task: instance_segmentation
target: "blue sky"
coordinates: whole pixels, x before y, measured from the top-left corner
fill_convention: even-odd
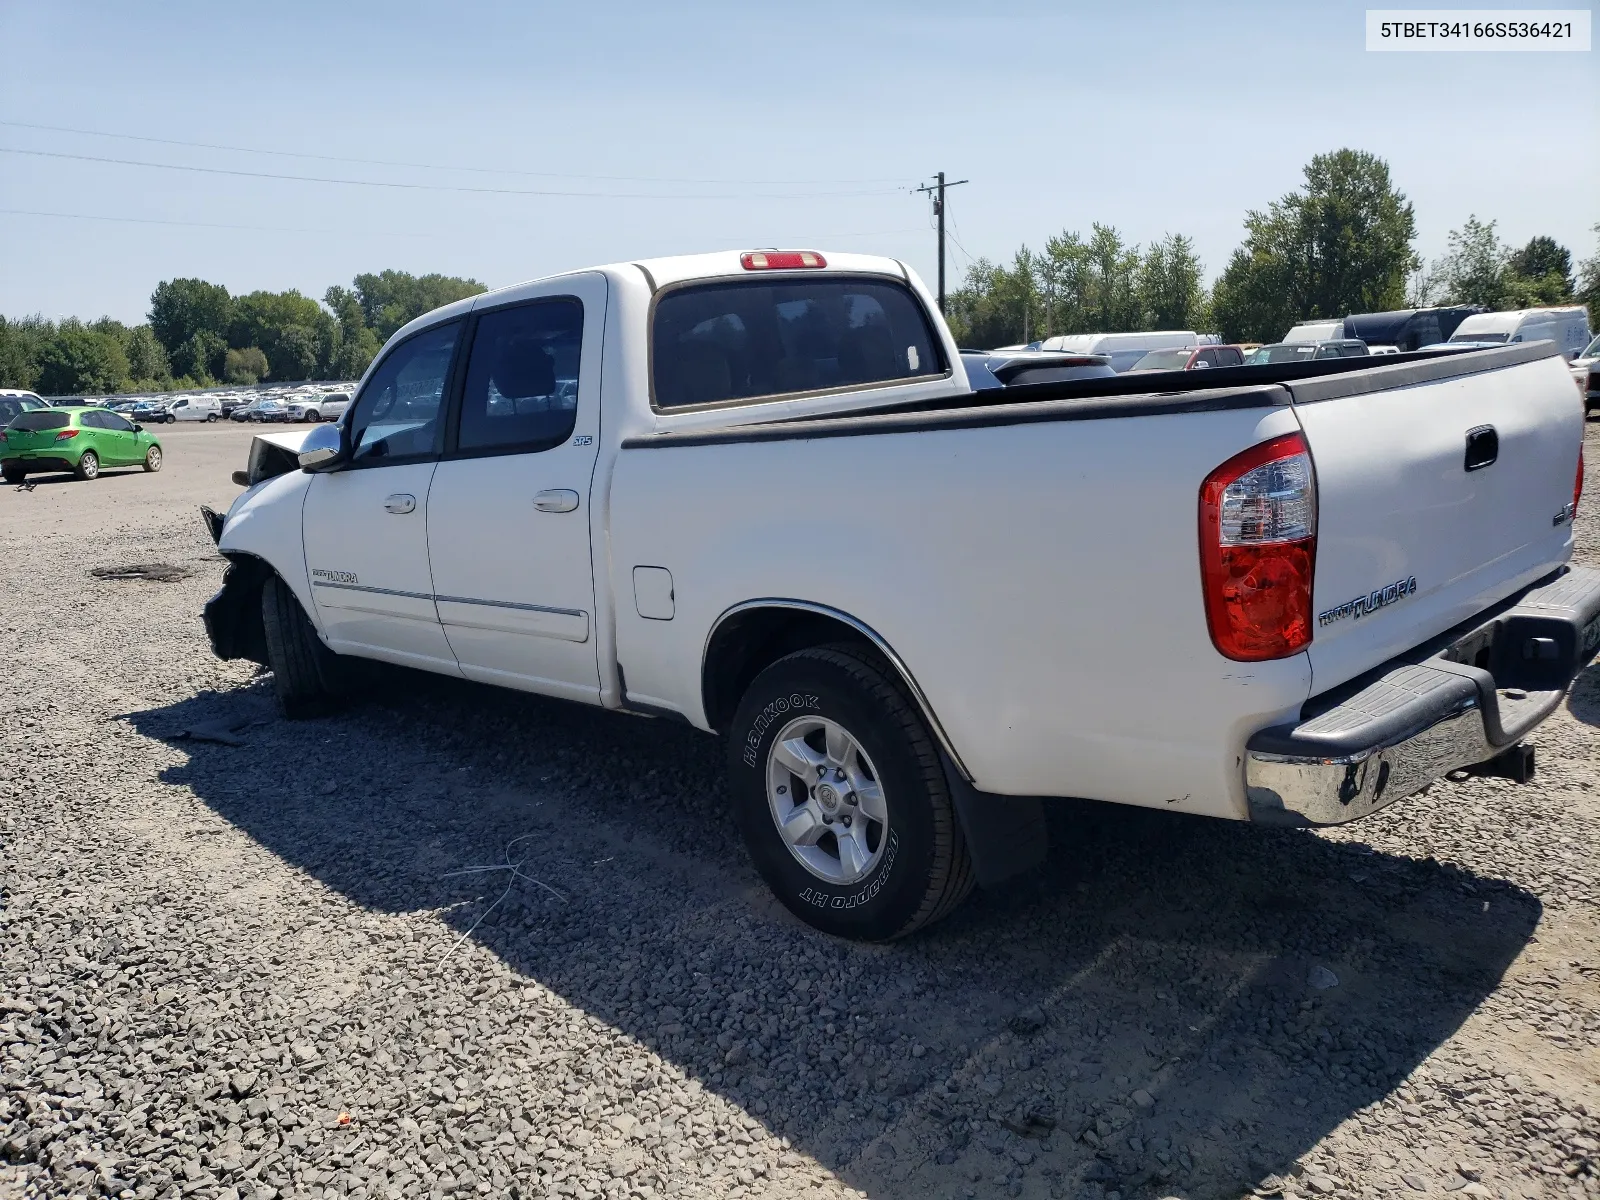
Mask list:
[[[1360,6],[1115,4],[751,3],[321,3],[128,5],[0,0],[0,121],[322,155],[323,160],[206,149],[0,125],[0,148],[258,172],[585,195],[513,195],[297,182],[0,152],[0,209],[119,218],[90,220],[0,212],[0,313],[140,318],[159,279],[194,274],[242,291],[295,287],[313,296],[361,271],[394,268],[475,276],[493,286],[599,262],[717,248],[796,244],[904,257],[932,283],[936,260],[927,202],[907,190],[939,169],[973,182],[951,194],[953,277],[973,255],[1008,258],[1018,245],[1102,220],[1140,243],[1174,230],[1193,236],[1212,275],[1240,240],[1244,214],[1295,187],[1311,154],[1348,145],[1382,154],[1417,209],[1420,252],[1432,259],[1468,213],[1496,219],[1509,242],[1548,233],[1585,257],[1600,215],[1600,75],[1594,54],[1367,54]],[[390,160],[475,171],[365,165],[350,159]]]

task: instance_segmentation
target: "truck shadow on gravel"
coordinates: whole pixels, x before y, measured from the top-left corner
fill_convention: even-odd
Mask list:
[[[274,721],[263,684],[128,716],[147,736],[266,720],[242,731],[244,746],[188,741],[189,761],[163,773],[272,852],[366,909],[389,915],[433,911],[515,971],[644,1044],[869,1195],[1222,1196],[1282,1169],[1413,1071],[1491,992],[1541,920],[1538,900],[1508,883],[1323,837],[1070,801],[1052,809],[1050,861],[1031,877],[974,898],[945,924],[890,947],[846,944],[813,933],[769,898],[723,812],[720,744],[689,729],[408,673],[344,714],[302,724]],[[401,1065],[426,1052],[396,1015],[374,1005],[373,1028]],[[509,861],[562,896],[499,872],[449,876],[451,870]]]

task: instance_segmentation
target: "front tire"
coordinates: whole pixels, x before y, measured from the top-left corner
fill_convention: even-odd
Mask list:
[[[147,451],[143,463],[143,469],[149,473],[159,472],[162,465],[162,452],[159,446],[152,445]]]
[[[970,891],[975,879],[936,748],[924,722],[877,657],[853,647],[837,646],[799,650],[768,667],[750,684],[731,727],[728,766],[733,814],[756,866],[781,902],[804,922],[835,936],[877,941],[899,938],[948,915]]]
[[[293,592],[281,578],[273,574],[262,588],[262,613],[268,663],[273,677],[274,691],[281,713],[290,720],[325,715],[349,686],[349,665],[322,642]]]
[[[100,471],[100,464],[97,454],[90,450],[85,450],[80,457],[74,473],[77,478],[84,481],[91,481],[97,478]]]

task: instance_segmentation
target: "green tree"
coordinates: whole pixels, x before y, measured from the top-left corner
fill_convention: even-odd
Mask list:
[[[1095,222],[1086,245],[1088,268],[1086,306],[1096,332],[1122,332],[1140,329],[1141,319],[1137,282],[1140,261],[1138,247],[1125,244],[1118,229]]]
[[[1591,230],[1597,237],[1596,253],[1579,264],[1576,291],[1576,299],[1587,306],[1589,317],[1589,328],[1600,333],[1600,223],[1596,223]]]
[[[316,372],[318,353],[317,335],[314,329],[304,325],[291,325],[279,331],[275,345],[268,357],[273,378],[284,381],[296,381],[311,378]]]
[[[1473,213],[1461,228],[1448,232],[1446,253],[1435,261],[1432,270],[1435,288],[1432,294],[1438,303],[1455,305],[1472,304],[1495,308],[1503,295],[1508,252],[1497,235],[1495,221],[1480,222]]]
[[[337,351],[324,376],[331,379],[349,380],[359,378],[381,348],[377,336],[367,325],[359,298],[355,292],[338,285],[329,286],[324,296],[324,303],[332,312],[339,330]]]
[[[280,339],[290,328],[314,329],[320,316],[326,315],[316,301],[292,289],[284,292],[255,291],[239,297],[234,301],[233,316],[228,332],[228,343],[235,348],[258,347],[265,353],[269,361],[274,361]]]
[[[988,348],[1021,342],[1042,336],[1039,321],[1044,313],[1036,287],[1032,253],[1025,247],[1017,252],[1011,268],[996,265],[980,258],[970,265],[962,286],[950,294],[947,301],[947,320],[959,346],[974,348]]]
[[[1203,279],[1203,265],[1195,252],[1192,240],[1181,234],[1169,234],[1166,238],[1150,244],[1139,265],[1137,289],[1145,328],[1166,330],[1203,329],[1207,323],[1204,311],[1207,297]]]
[[[1219,279],[1213,297],[1213,316],[1229,340],[1274,340],[1298,320],[1398,308],[1405,299],[1407,278],[1420,265],[1411,245],[1415,238],[1414,207],[1393,184],[1387,162],[1367,152],[1345,149],[1314,157],[1304,170],[1305,186],[1271,203],[1266,211],[1252,210],[1246,217],[1246,237]]]
[[[269,372],[269,365],[265,355],[259,348],[253,346],[241,349],[228,349],[225,356],[223,376],[227,382],[240,385],[251,385],[266,377]]]
[[[404,272],[387,270],[380,273],[357,275],[353,281],[353,288],[364,316],[364,322],[382,343],[409,321],[433,309],[485,291],[485,285],[475,280],[432,274],[416,277]]]
[[[148,318],[155,337],[173,358],[177,357],[179,349],[201,331],[226,338],[232,319],[232,300],[226,287],[194,278],[183,278],[160,282],[152,295]]]
[[[55,333],[54,325],[40,316],[35,316],[9,320],[0,316],[0,387],[6,387],[32,390],[36,388],[39,371],[39,361],[45,344]]]
[[[116,391],[128,378],[128,361],[117,338],[111,333],[92,329],[75,320],[63,321],[44,346],[39,361],[38,389],[46,395],[76,395],[86,393]]]
[[[139,325],[130,331],[125,343],[125,351],[129,364],[129,376],[136,390],[153,390],[170,383],[171,375],[168,354],[155,336],[150,325]]]
[[[222,336],[209,330],[198,330],[170,356],[173,373],[188,379],[194,386],[207,386],[223,374],[228,344]]]
[[[1521,250],[1511,251],[1506,260],[1501,306],[1510,309],[1573,303],[1576,285],[1572,275],[1572,253],[1549,236],[1535,236]]]

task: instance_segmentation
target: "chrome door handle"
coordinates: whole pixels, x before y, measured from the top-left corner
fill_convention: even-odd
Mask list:
[[[400,515],[411,513],[416,509],[416,498],[408,494],[396,494],[388,497],[384,503],[384,508],[390,513]]]
[[[565,489],[550,489],[539,492],[533,499],[537,511],[557,513],[574,511],[579,505],[579,496],[576,491]]]

